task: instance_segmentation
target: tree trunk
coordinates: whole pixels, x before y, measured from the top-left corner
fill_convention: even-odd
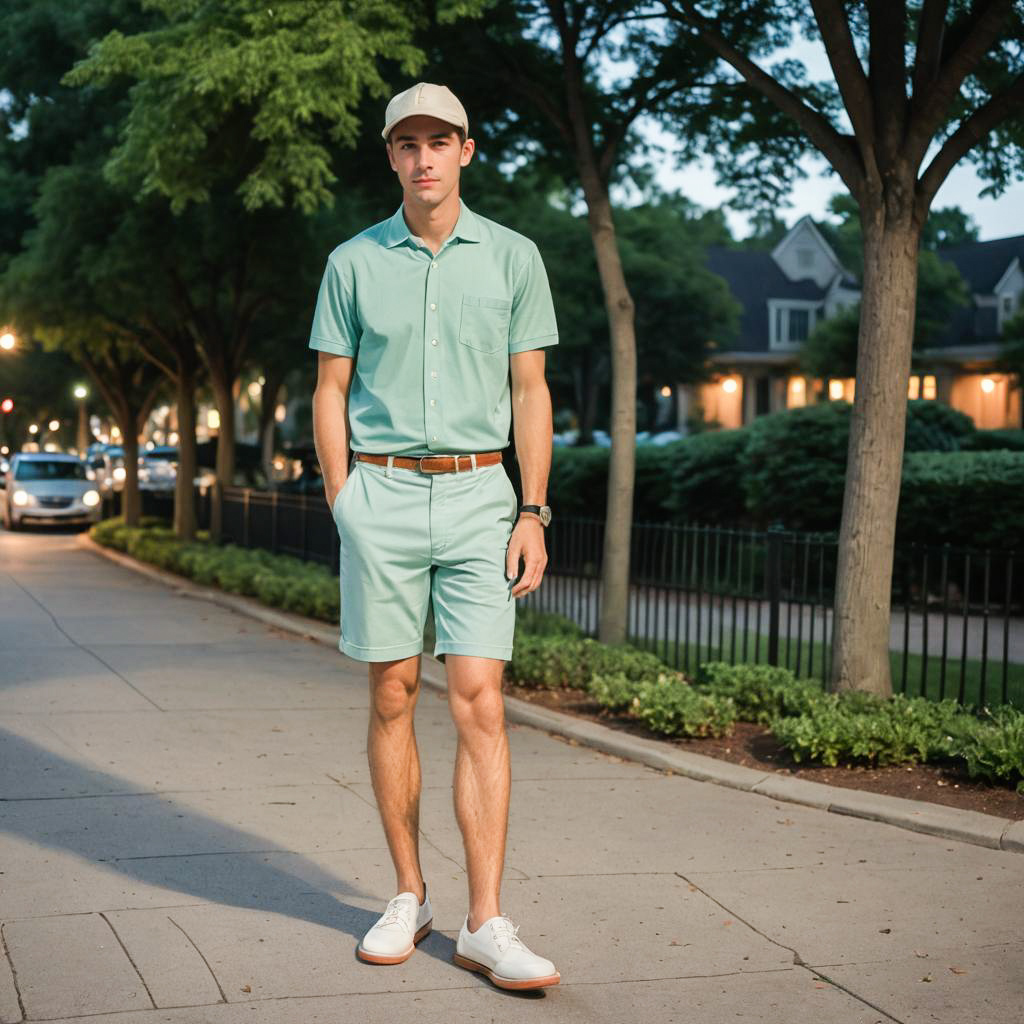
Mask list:
[[[119,424],[122,434],[122,446],[124,457],[125,478],[122,493],[122,514],[126,526],[135,527],[139,525],[141,516],[141,495],[139,490],[138,467],[139,450],[136,417],[132,414],[119,419]]]
[[[233,394],[233,381],[224,379],[219,375],[211,373],[211,383],[220,420],[220,425],[218,430],[215,473],[218,481],[222,487],[230,487],[233,483],[235,463],[235,404]]]
[[[195,370],[186,368],[179,359],[179,370],[177,380],[177,415],[179,440],[178,444],[179,454],[175,491],[174,518],[174,530],[177,537],[184,541],[194,540],[196,533],[196,515],[194,481],[197,470],[196,415],[195,392],[196,386]]]
[[[864,272],[856,378],[838,556],[832,663],[832,690],[862,690],[885,696],[891,695],[890,644],[891,588],[896,518],[900,487],[915,310],[919,230],[909,216],[887,220],[884,209],[870,210],[864,204],[861,215],[864,228]]]
[[[612,444],[609,466],[608,495],[604,541],[599,639],[604,643],[619,644],[626,641],[636,436],[636,352],[633,301],[625,281],[607,189],[593,168],[581,167],[581,178],[588,207],[588,217],[609,321],[612,375],[610,433]]]

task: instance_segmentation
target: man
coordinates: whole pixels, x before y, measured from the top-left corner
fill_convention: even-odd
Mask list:
[[[432,913],[420,867],[418,844],[420,769],[413,725],[427,600],[432,602],[437,639],[434,653],[445,660],[451,714],[458,734],[453,801],[464,842],[470,906],[457,941],[456,962],[511,990],[558,984],[560,976],[551,962],[529,951],[500,905],[511,774],[500,681],[512,648],[516,600],[538,587],[546,564],[544,529],[551,517],[545,499],[552,444],[551,400],[544,376],[544,349],[558,339],[545,268],[532,241],[471,212],[459,198],[460,173],[475,153],[464,107],[448,88],[422,82],[390,100],[382,133],[390,165],[402,186],[403,202],[396,214],[347,241],[330,255],[320,290],[309,345],[320,352],[314,401],[314,435],[326,491],[340,534],[341,652],[369,664],[371,701],[368,752],[373,787],[396,873],[398,893],[357,947],[359,958],[374,964],[401,964],[430,930]],[[519,508],[500,459],[513,424],[525,503]]]

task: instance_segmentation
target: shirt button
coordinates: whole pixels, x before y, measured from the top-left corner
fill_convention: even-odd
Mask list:
[[[431,377],[434,381],[438,379],[438,373],[435,369],[435,371],[431,371]]]
[[[432,441],[436,442],[438,439],[437,435],[433,435],[432,437]]]
[[[431,266],[432,268],[436,268],[437,267],[437,263],[436,261],[432,261]]]
[[[437,307],[436,303],[431,303],[430,305],[430,309],[432,310],[436,310],[438,308]]]
[[[430,399],[430,404],[433,408],[437,403],[436,399]]]
[[[431,340],[431,345],[436,347],[438,344],[438,338],[437,340],[436,338]]]

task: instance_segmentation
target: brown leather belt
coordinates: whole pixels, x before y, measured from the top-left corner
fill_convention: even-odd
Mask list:
[[[502,461],[501,452],[489,452],[473,455],[433,455],[418,457],[392,456],[392,465],[397,468],[417,470],[423,473],[430,474],[469,471],[473,469],[494,465]],[[388,466],[389,456],[360,453],[355,453],[355,459],[378,465]]]

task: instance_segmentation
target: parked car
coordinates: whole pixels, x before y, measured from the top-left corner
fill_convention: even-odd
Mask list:
[[[175,488],[179,455],[177,447],[171,446],[157,446],[140,452],[138,476],[140,489],[159,492],[170,492]]]
[[[88,458],[88,465],[95,475],[98,489],[103,497],[122,490],[126,473],[124,465],[124,452],[121,446],[108,444],[92,452]]]
[[[18,453],[12,457],[7,471],[0,479],[0,501],[2,505],[4,526],[9,530],[15,530],[28,523],[65,524],[78,523],[88,525],[100,519],[101,500],[93,474],[85,462],[76,456],[46,453]]]

